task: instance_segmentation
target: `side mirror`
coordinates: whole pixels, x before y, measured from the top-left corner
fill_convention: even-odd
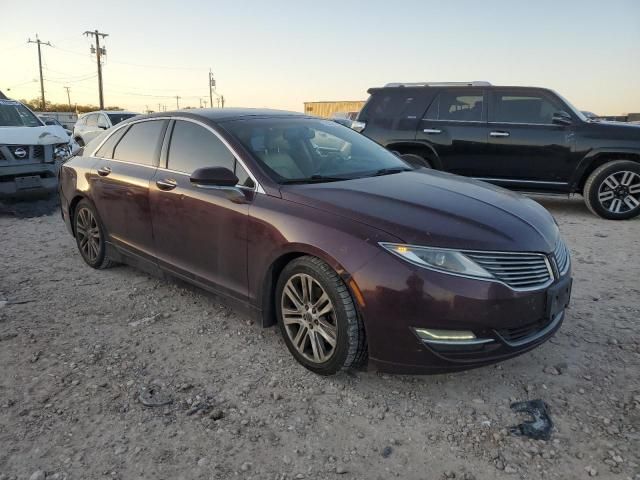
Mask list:
[[[552,119],[552,123],[559,125],[571,125],[572,121],[571,117],[567,112],[563,111],[558,111],[553,114]]]
[[[198,185],[208,186],[229,187],[233,187],[238,184],[239,180],[235,174],[229,169],[221,167],[206,167],[195,170],[191,175],[190,178],[191,183]]]

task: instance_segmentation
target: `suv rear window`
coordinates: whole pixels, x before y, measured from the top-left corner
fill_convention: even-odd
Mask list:
[[[367,122],[371,125],[376,125],[386,128],[394,128],[400,121],[408,119],[420,119],[426,109],[431,97],[430,93],[426,91],[420,92],[413,90],[384,89],[377,92],[374,92],[358,117],[359,120]]]

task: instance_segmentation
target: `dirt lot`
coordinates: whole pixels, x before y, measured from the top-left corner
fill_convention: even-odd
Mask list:
[[[562,330],[541,348],[501,365],[458,374],[420,377],[393,376],[357,371],[326,379],[311,374],[294,362],[276,329],[264,329],[219,304],[213,296],[182,284],[153,278],[126,266],[96,272],[84,265],[58,214],[49,203],[5,207],[0,216],[0,479],[191,479],[244,478],[267,479],[503,479],[580,479],[588,477],[640,480],[640,220],[616,223],[599,220],[587,212],[580,199],[539,199],[557,218],[573,256],[575,280],[573,302]],[[524,420],[509,409],[511,401],[541,398],[549,404],[555,428],[550,441],[536,441],[510,435],[507,428]],[[168,405],[147,408],[138,400],[141,390],[155,384],[156,400],[172,400]]]

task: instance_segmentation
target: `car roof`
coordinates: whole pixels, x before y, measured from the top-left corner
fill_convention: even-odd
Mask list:
[[[309,118],[308,115],[298,112],[270,109],[244,108],[226,108],[222,109],[216,108],[198,108],[196,109],[189,109],[161,112],[138,116],[136,120],[143,118],[188,116],[187,117],[206,119],[210,121],[217,122],[259,117],[279,117],[294,116],[298,117]]]
[[[98,110],[94,111],[86,112],[80,115],[80,117],[82,117],[91,114],[99,113],[103,113],[110,114],[108,113],[123,114],[127,114],[138,115],[138,113],[136,112],[124,110]]]
[[[424,85],[420,86],[414,85],[398,85],[378,87],[373,87],[368,90],[369,94],[382,91],[417,91],[448,89],[456,90],[457,89],[485,89],[490,90],[495,89],[532,90],[530,89],[543,90],[549,90],[549,88],[532,86],[500,85],[470,85],[472,84],[464,85],[460,84],[456,85],[436,84],[438,85]]]

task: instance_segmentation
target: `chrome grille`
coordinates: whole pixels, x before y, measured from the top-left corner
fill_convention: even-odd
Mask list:
[[[557,266],[560,275],[564,275],[568,270],[570,261],[570,257],[568,248],[561,238],[558,242],[554,251],[554,254]]]
[[[473,251],[469,252],[465,251],[464,254],[473,260],[497,278],[514,289],[531,289],[540,288],[549,284],[553,279],[549,264],[545,255],[534,253],[496,252],[483,252]]]

